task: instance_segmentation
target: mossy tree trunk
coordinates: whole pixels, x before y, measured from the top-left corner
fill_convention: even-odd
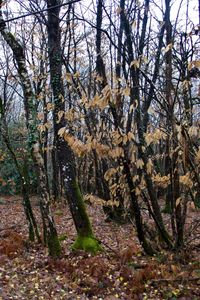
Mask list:
[[[101,249],[98,242],[95,238],[92,229],[89,218],[87,214],[82,195],[77,182],[75,167],[75,158],[71,149],[63,137],[58,135],[59,130],[67,125],[63,115],[60,119],[59,117],[60,113],[65,111],[65,104],[62,100],[64,93],[64,89],[62,77],[62,59],[61,40],[60,17],[59,19],[60,7],[55,7],[61,3],[57,0],[47,0],[48,14],[48,22],[47,26],[48,36],[48,47],[50,67],[51,85],[53,93],[55,107],[54,112],[54,132],[56,143],[56,148],[62,180],[64,184],[64,187],[71,213],[74,221],[78,236],[73,246],[74,249],[82,249],[94,253]],[[68,123],[68,128],[70,131],[70,127]]]
[[[52,216],[49,205],[49,192],[47,178],[45,170],[44,161],[42,156],[40,147],[39,142],[39,137],[37,127],[37,113],[34,101],[34,95],[26,66],[24,50],[23,47],[10,31],[6,28],[6,24],[4,23],[2,15],[2,11],[0,9],[0,31],[4,39],[12,50],[14,58],[16,62],[18,68],[18,72],[23,90],[24,98],[24,105],[26,120],[26,124],[28,131],[28,140],[29,146],[33,160],[35,164],[38,175],[40,195],[40,205],[41,213],[43,220],[43,226],[45,241],[47,243],[50,255],[54,257],[60,256],[61,250],[53,217]],[[2,0],[0,0],[0,7],[2,7]]]

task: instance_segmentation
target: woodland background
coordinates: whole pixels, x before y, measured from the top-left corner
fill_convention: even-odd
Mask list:
[[[200,163],[200,92],[199,79],[200,75],[198,2],[186,0],[174,1],[132,1],[128,0],[112,1],[105,0],[89,1],[30,0],[18,1],[0,1],[0,87],[0,205],[1,211],[0,240],[0,252],[3,266],[0,270],[3,287],[0,291],[3,299],[57,299],[70,299],[70,293],[81,299],[179,299],[199,299],[199,251]],[[23,282],[23,276],[32,266],[35,272],[28,282]],[[47,276],[45,272],[51,272],[53,280]],[[185,277],[189,288],[184,287]],[[49,281],[53,287],[48,291]],[[13,275],[13,270],[17,270],[17,276]]]

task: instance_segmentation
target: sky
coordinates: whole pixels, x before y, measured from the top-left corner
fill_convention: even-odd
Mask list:
[[[171,2],[172,10],[171,8],[171,13],[172,19],[176,18],[177,12],[179,8],[179,7],[181,3],[181,16],[185,17],[187,8],[187,1],[188,3],[188,16],[190,20],[192,20],[195,25],[199,24],[199,0],[172,0]],[[164,6],[165,1],[163,0],[153,0],[152,2],[156,3],[155,4],[155,5],[151,4],[151,11],[159,17],[159,14],[161,17],[161,13],[159,8],[164,8],[165,4]],[[14,16],[18,16],[22,14],[21,9],[17,1],[13,0],[8,0],[10,1],[7,1],[9,7],[12,11],[14,15]],[[82,0],[81,3],[86,6],[88,6],[93,2],[86,0]],[[106,3],[108,3],[112,4],[113,0],[107,0]],[[2,10],[6,12],[6,8]],[[66,0],[62,1],[65,2],[69,2]],[[24,2],[26,1],[22,1],[22,3]]]

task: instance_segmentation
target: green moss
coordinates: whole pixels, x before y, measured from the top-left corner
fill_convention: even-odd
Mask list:
[[[195,203],[195,207],[198,208],[200,208],[200,199],[199,194],[197,198],[196,196],[194,203]]]
[[[63,234],[58,237],[58,238],[60,242],[66,240],[68,238],[67,234]]]
[[[58,216],[62,216],[63,215],[63,211],[58,209],[59,210],[56,210],[54,214]]]
[[[53,234],[50,236],[48,236],[48,245],[49,255],[52,257],[60,257],[61,253],[61,246],[57,235],[53,235]]]
[[[75,193],[77,203],[78,211],[79,214],[82,221],[82,226],[77,226],[78,235],[81,236],[93,236],[92,226],[91,225],[86,209],[83,197],[79,187],[76,181],[73,184],[73,186]]]
[[[76,200],[75,205],[79,211],[75,212],[79,214],[79,221],[76,225],[78,236],[72,247],[73,250],[83,250],[92,254],[96,254],[97,252],[102,251],[102,248],[99,243],[97,239],[95,239],[90,221],[89,217],[87,213],[83,197],[78,185],[76,181],[73,182],[73,187],[74,195]]]
[[[2,199],[0,199],[0,205],[5,205],[7,203]]]
[[[93,237],[84,237],[78,236],[72,247],[73,250],[83,250],[90,253],[95,255],[96,253],[101,251],[103,250],[98,241]]]
[[[29,224],[29,240],[32,242],[36,241],[35,240],[35,236],[34,229],[32,225],[33,224]]]
[[[164,209],[163,208],[162,213],[168,214],[172,214],[172,210],[170,206],[171,205],[166,205]]]

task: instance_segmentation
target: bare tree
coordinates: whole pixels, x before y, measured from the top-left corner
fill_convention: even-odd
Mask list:
[[[52,256],[59,256],[61,252],[61,249],[57,234],[57,232],[52,215],[50,210],[49,203],[49,195],[47,179],[45,170],[43,156],[42,158],[38,135],[36,119],[36,112],[34,100],[34,95],[26,66],[26,62],[23,48],[19,41],[15,38],[13,34],[7,29],[2,16],[2,11],[0,11],[1,24],[0,29],[1,34],[5,40],[12,50],[15,59],[17,64],[19,77],[20,77],[24,95],[24,106],[26,117],[26,123],[28,131],[29,141],[29,145],[32,156],[36,166],[40,183],[39,187],[41,196],[40,199],[40,205],[43,222],[44,238],[45,243],[47,243],[49,250],[49,254]],[[2,0],[0,3],[0,7],[2,7]]]

